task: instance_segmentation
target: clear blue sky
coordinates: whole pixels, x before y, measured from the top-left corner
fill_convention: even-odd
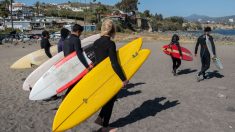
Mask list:
[[[235,15],[235,0],[138,0],[140,1],[139,10],[142,11],[147,10],[147,9],[151,11],[151,13],[156,14],[154,13],[159,13],[163,14],[164,17],[173,16],[188,16],[192,14],[194,14],[205,15],[214,17],[221,16]],[[102,3],[113,5],[119,1],[121,0],[96,0]],[[68,0],[39,0],[40,2],[44,2],[48,3],[48,2],[52,3],[56,3],[67,2]],[[16,0],[14,1],[23,2],[27,4],[27,5],[31,5],[35,3],[37,0]],[[79,1],[85,2],[85,0],[71,0],[69,1],[74,2],[81,2]],[[86,0],[87,2],[94,1],[92,0]]]

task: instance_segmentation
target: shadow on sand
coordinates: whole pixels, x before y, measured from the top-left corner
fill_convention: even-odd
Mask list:
[[[184,69],[182,70],[181,70],[176,74],[180,75],[193,73],[197,71],[195,68],[194,70],[188,69]]]
[[[133,91],[129,91],[128,89],[134,88],[136,86],[142,85],[146,83],[141,82],[139,83],[131,83],[127,84],[125,88],[121,89],[119,93],[118,94],[118,98],[117,96],[118,99],[133,95],[140,94],[141,92],[141,90]]]
[[[163,103],[159,103],[162,101],[166,99],[166,97],[159,97],[161,98],[156,98],[152,100],[148,100],[143,103],[142,105],[130,112],[130,114],[125,117],[121,118],[110,124],[110,126],[115,127],[122,127],[126,125],[131,124],[138,121],[148,117],[151,116],[155,116],[157,113],[175,106],[179,104],[180,104],[178,100],[173,101],[169,101],[169,100]]]
[[[207,74],[207,79],[218,78],[223,78],[225,76],[221,74],[220,75],[219,71],[215,70],[212,72],[207,72],[208,76]]]

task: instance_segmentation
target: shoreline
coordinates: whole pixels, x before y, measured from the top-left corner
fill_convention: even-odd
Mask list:
[[[118,99],[115,103],[112,116],[110,121],[111,125],[119,128],[118,132],[128,132],[139,131],[144,132],[151,131],[170,132],[174,131],[183,132],[235,132],[235,126],[234,116],[235,108],[235,81],[235,70],[234,72],[235,62],[234,58],[235,52],[235,45],[216,45],[217,53],[222,59],[224,66],[224,70],[218,72],[213,63],[209,71],[211,78],[200,82],[196,82],[195,76],[200,68],[200,59],[195,57],[193,62],[183,61],[179,71],[181,75],[174,77],[171,73],[171,58],[163,53],[161,49],[162,45],[167,41],[144,41],[143,48],[150,49],[152,53],[149,58],[130,81],[129,89],[123,89],[119,92]],[[15,45],[3,45],[0,49],[0,83],[1,93],[0,100],[1,106],[0,119],[0,131],[7,132],[13,132],[17,131],[22,132],[47,132],[51,131],[53,121],[56,111],[62,100],[48,101],[50,102],[40,101],[29,101],[29,92],[22,90],[22,85],[25,79],[37,66],[30,69],[18,70],[10,69],[10,65],[18,59],[27,54],[40,48],[40,45],[27,43]],[[87,132],[97,130],[101,127],[93,123],[97,116],[98,112],[92,116],[81,124],[68,131],[74,132],[78,131]],[[194,48],[194,44],[190,43],[183,46],[192,51]],[[117,48],[126,43],[122,41],[117,43]]]

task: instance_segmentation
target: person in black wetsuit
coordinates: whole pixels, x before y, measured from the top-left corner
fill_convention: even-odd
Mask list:
[[[50,49],[51,45],[49,41],[50,35],[49,37],[49,32],[45,30],[42,32],[41,47],[41,49],[44,49],[46,54],[49,58],[52,58],[52,56],[50,52]]]
[[[213,55],[212,58],[215,57],[216,57],[216,52],[214,43],[213,38],[210,34],[211,30],[211,28],[209,27],[205,27],[204,31],[204,35],[202,35],[198,38],[195,48],[195,57],[197,57],[197,53],[199,45],[201,46],[200,54],[202,66],[201,65],[201,70],[198,74],[197,77],[197,81],[200,81],[201,75],[203,76],[203,79],[206,79],[206,75],[205,75],[207,70],[210,68],[210,64],[211,56],[207,47],[206,42],[206,36],[208,36],[209,40],[211,43]]]
[[[111,39],[111,37],[114,37],[115,33],[115,28],[112,20],[108,19],[107,19],[102,23],[101,32],[101,38],[95,41],[94,44],[94,49],[96,60],[95,58],[95,62],[96,66],[98,64],[106,58],[109,57],[112,65],[112,67],[115,72],[123,83],[123,88],[128,82],[128,81],[125,76],[120,65],[118,61],[116,50],[116,46],[114,42]],[[111,116],[114,103],[117,97],[116,94],[112,99],[108,100],[110,101],[104,105],[101,110],[99,114],[99,115],[95,121],[95,123],[102,126],[101,131],[104,132],[109,132],[107,131],[113,132],[117,130],[116,128],[110,128],[109,125],[109,121]]]
[[[173,65],[172,69],[173,68],[172,72],[175,77],[177,74],[176,72],[179,67],[180,67],[181,63],[182,53],[179,42],[179,36],[176,34],[175,33],[172,37],[171,44],[170,42],[169,47],[174,46],[172,45],[176,45],[178,48],[181,58],[179,59],[180,58],[176,58],[172,56],[171,56],[173,64]]]
[[[70,32],[68,29],[64,28],[62,28],[60,32],[61,36],[61,38],[58,43],[57,46],[58,49],[58,53],[62,51],[63,51],[64,40],[69,36]]]
[[[72,53],[72,52],[76,51],[78,58],[83,65],[90,71],[92,69],[92,65],[89,65],[85,58],[83,54],[83,49],[81,47],[81,42],[80,38],[79,38],[83,31],[83,27],[81,25],[77,24],[75,24],[72,29],[72,31],[70,35],[71,36],[69,36],[65,39],[63,48],[64,54],[65,57]],[[75,82],[74,85],[70,86],[70,87],[66,92],[64,97],[66,97],[66,96],[76,84]]]

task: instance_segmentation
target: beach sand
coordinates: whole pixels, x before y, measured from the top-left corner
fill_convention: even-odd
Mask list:
[[[195,58],[193,62],[189,62],[183,61],[181,66],[179,75],[175,77],[171,72],[172,59],[161,51],[161,46],[167,43],[163,41],[144,41],[143,48],[149,48],[152,52],[149,58],[141,68],[131,80],[127,88],[120,91],[118,99],[115,104],[110,122],[112,126],[119,127],[120,132],[235,132],[235,45],[216,45],[217,51],[217,55],[221,58],[224,65],[224,70],[217,72],[215,67],[212,62],[209,72],[211,78],[200,82],[196,82],[196,75],[200,66],[199,58]],[[36,67],[30,69],[20,70],[16,70],[10,69],[10,65],[23,56],[35,50],[39,49],[39,44],[31,43],[27,43],[15,45],[0,45],[0,132],[50,132],[52,127],[53,119],[61,100],[51,101],[47,102],[43,101],[30,101],[28,98],[29,92],[22,90],[22,85],[24,80]],[[68,131],[71,132],[89,132],[101,128],[93,123],[98,113],[97,113],[80,125]],[[194,52],[194,43],[189,44],[181,44]],[[117,45],[120,46],[125,43],[121,42]]]

